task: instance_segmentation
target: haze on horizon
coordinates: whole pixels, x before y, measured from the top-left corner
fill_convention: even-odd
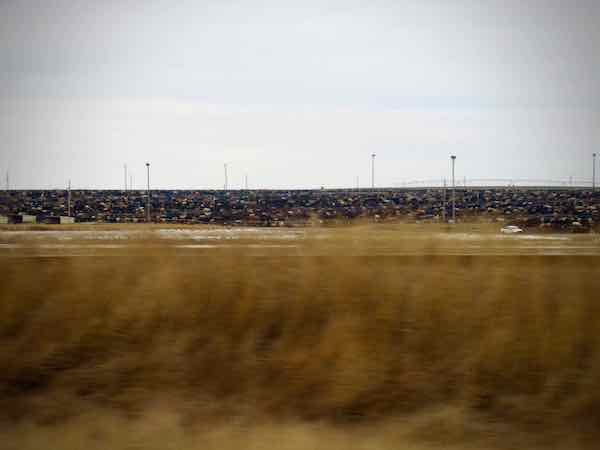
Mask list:
[[[122,188],[124,163],[128,165],[136,188],[145,184],[144,162],[151,161],[153,188],[222,188],[224,163],[228,163],[231,188],[240,187],[248,173],[250,188],[355,187],[357,175],[363,187],[370,184],[370,154],[377,153],[376,185],[395,186],[406,180],[437,179],[450,176],[449,154],[457,154],[457,178],[591,179],[591,153],[600,150],[600,51],[600,2],[593,0],[420,0],[330,1],[222,1],[62,0],[52,2],[4,0],[0,6],[0,174],[10,170],[12,188],[63,188],[70,178],[75,188]]]

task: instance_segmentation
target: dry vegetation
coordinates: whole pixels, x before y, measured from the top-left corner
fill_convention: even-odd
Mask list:
[[[453,256],[436,254],[436,241],[430,241],[423,256],[370,255],[367,243],[360,255],[319,255],[307,248],[304,255],[255,256],[240,248],[183,255],[152,248],[132,255],[62,258],[0,258],[0,431],[2,448],[359,448],[594,448],[600,428],[600,258],[591,256]],[[347,245],[360,248],[360,234],[353,234]]]

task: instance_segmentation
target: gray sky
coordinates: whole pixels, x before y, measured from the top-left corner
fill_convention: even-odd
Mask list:
[[[13,188],[62,188],[70,177],[74,187],[115,188],[123,186],[123,164],[128,164],[136,186],[143,186],[146,159],[152,163],[152,186],[167,188],[220,188],[223,184],[223,162],[229,163],[230,186],[240,187],[247,172],[251,188],[338,187],[370,184],[370,153],[377,153],[376,184],[389,187],[407,180],[436,179],[450,176],[448,155],[457,153],[457,177],[482,178],[591,179],[591,152],[600,150],[600,5],[597,0],[515,0],[257,1],[87,0],[23,1],[1,0],[0,9],[0,173],[10,169]]]

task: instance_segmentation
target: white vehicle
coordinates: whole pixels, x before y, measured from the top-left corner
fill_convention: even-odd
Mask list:
[[[523,231],[522,229],[517,226],[511,225],[509,225],[502,228],[500,229],[501,233],[508,234],[522,233]]]

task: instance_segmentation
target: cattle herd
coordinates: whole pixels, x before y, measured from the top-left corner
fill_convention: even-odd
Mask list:
[[[161,223],[215,224],[257,226],[291,226],[330,222],[345,222],[361,218],[376,221],[404,220],[409,221],[443,221],[452,219],[452,191],[437,189],[321,190],[152,190],[150,197],[150,221]],[[462,188],[455,191],[456,220],[464,221],[482,218],[512,223],[524,226],[577,231],[595,229],[600,223],[600,193],[586,189],[513,188]],[[70,215],[77,222],[147,222],[147,195],[144,191],[91,190],[71,191]],[[63,190],[16,190],[0,192],[0,215],[6,217],[25,215],[32,217],[39,223],[51,222],[57,217],[69,215],[69,194]]]

